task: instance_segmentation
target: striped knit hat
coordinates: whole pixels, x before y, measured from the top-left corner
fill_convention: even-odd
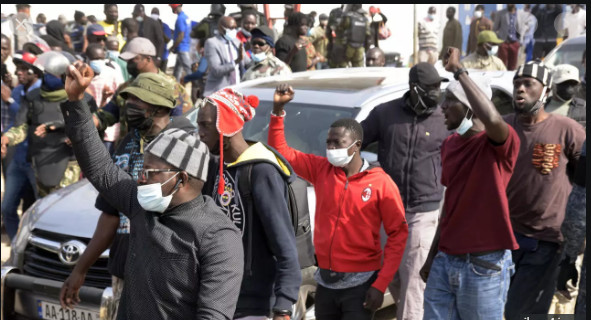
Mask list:
[[[197,133],[193,132],[189,132],[179,129],[169,129],[162,132],[146,147],[145,152],[148,152],[155,156],[160,158],[173,166],[186,172],[191,176],[205,182],[207,176],[209,160],[209,152],[206,145],[199,140]]]
[[[534,78],[542,83],[546,87],[551,87],[552,81],[552,77],[550,71],[542,62],[538,60],[534,60],[524,64],[519,67],[516,72],[514,78],[515,79],[523,77],[529,77]]]
[[[259,105],[259,100],[255,95],[245,96],[240,93],[229,88],[224,88],[208,96],[204,101],[210,103],[215,106],[217,111],[216,128],[220,135],[220,173],[219,171],[220,180],[218,184],[218,194],[222,194],[224,190],[223,169],[223,136],[232,137],[243,129],[244,123],[252,119],[255,115],[255,108]]]

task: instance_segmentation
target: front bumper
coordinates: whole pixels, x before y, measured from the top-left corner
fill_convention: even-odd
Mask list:
[[[3,266],[1,270],[1,290],[2,298],[0,308],[1,319],[30,318],[35,319],[39,318],[38,313],[38,301],[41,300],[53,303],[59,304],[59,298],[60,292],[63,282],[39,278],[34,277],[22,274],[19,269],[11,266]],[[79,295],[81,301],[78,306],[80,308],[99,312],[101,320],[111,320],[111,316],[114,305],[113,296],[111,286],[104,289],[85,286],[80,288]]]

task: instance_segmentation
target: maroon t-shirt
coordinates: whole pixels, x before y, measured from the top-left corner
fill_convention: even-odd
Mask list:
[[[518,245],[514,237],[510,220],[506,188],[510,180],[519,153],[520,141],[517,134],[513,128],[509,125],[509,135],[504,144],[496,146],[491,142],[484,131],[469,138],[465,138],[456,133],[449,137],[443,142],[441,151],[442,165],[442,184],[446,186],[444,205],[445,214],[441,222],[440,231],[439,250],[449,254],[459,254],[508,249],[512,250],[517,249]]]

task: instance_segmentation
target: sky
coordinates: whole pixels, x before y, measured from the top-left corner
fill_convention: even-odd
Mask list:
[[[406,62],[413,50],[413,4],[376,4],[388,18],[388,25],[393,33],[389,39],[380,41],[380,47],[386,51],[399,52]],[[103,4],[31,4],[31,16],[34,20],[39,13],[44,13],[49,21],[57,19],[60,14],[64,14],[69,20],[73,20],[75,10],[79,10],[88,15],[94,14],[99,20],[104,20]],[[183,11],[194,21],[201,21],[209,12],[210,4],[183,4]],[[176,17],[167,4],[144,4],[146,13],[150,13],[153,7],[159,7],[161,19],[173,27]],[[328,15],[330,11],[339,5],[333,4],[301,4],[301,11],[305,13],[315,11],[319,14],[324,13]],[[437,17],[441,22],[441,35],[446,21],[445,10],[448,6],[457,6],[459,5],[437,4]],[[130,17],[134,4],[119,4],[119,20]],[[282,17],[284,8],[282,4],[270,4],[271,17]],[[0,11],[7,15],[16,12],[15,4],[1,3]],[[417,18],[423,18],[427,15],[428,4],[417,4]],[[237,4],[226,4],[226,14],[239,11]],[[368,10],[372,4],[364,4],[363,9]],[[263,12],[263,4],[258,4],[258,10]],[[283,23],[278,23],[278,31]]]

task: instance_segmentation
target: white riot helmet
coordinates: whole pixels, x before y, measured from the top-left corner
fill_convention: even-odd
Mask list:
[[[45,52],[38,56],[36,62],[35,60],[34,66],[40,69],[45,73],[50,74],[58,78],[62,77],[65,73],[67,69],[71,62],[62,53],[55,51],[51,51],[49,52]]]

